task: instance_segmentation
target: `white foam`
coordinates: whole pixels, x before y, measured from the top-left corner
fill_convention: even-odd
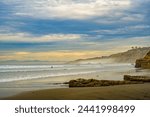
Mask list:
[[[76,75],[84,74],[93,73],[98,71],[90,71],[88,72],[82,72],[68,73],[62,73],[56,74],[42,75],[35,76],[25,77],[20,77],[9,79],[10,78],[6,79],[8,78],[4,79],[0,79],[0,82],[9,82],[23,80],[37,79],[44,78],[52,77],[63,76]]]
[[[105,72],[114,71],[112,72],[122,71],[126,70],[131,69],[131,65],[129,64],[120,64],[122,65],[116,64],[110,64],[94,65],[90,65],[86,64],[88,65],[27,65],[23,66],[19,65],[0,65],[0,82],[8,82],[22,80],[35,79],[51,77],[63,76],[74,75],[86,74],[96,72]],[[125,65],[126,67],[126,68],[124,67]]]

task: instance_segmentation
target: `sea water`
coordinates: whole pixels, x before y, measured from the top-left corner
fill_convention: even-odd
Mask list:
[[[145,75],[149,74],[149,72],[145,70],[136,69],[134,66],[135,65],[127,64],[88,64],[74,65],[63,64],[59,65],[0,65],[0,82],[9,82],[21,80],[40,79],[42,79],[50,77],[52,78],[57,76],[61,76],[78,75],[83,74],[98,73],[98,71],[102,75],[108,74],[108,78],[106,79],[115,80],[116,80],[113,76],[112,76],[107,73],[114,73],[114,74],[118,73],[118,76],[120,72],[121,73],[125,75],[127,73],[131,74],[140,75],[140,73],[147,74]],[[122,80],[122,77],[118,78],[117,76],[117,79],[118,80]],[[105,77],[104,78],[105,80]]]

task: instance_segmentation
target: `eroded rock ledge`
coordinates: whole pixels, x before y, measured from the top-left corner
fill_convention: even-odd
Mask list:
[[[95,87],[110,86],[118,85],[133,84],[139,84],[147,82],[150,82],[150,76],[136,76],[124,75],[124,79],[123,81],[109,80],[105,80],[89,79],[82,79],[82,78],[75,80],[70,80],[68,83],[70,88],[71,87]]]
[[[131,84],[140,84],[144,82],[134,81],[130,81],[126,80],[122,81],[108,80],[103,80],[89,79],[76,79],[78,80],[73,80],[69,81],[69,87],[95,87],[110,86],[118,85]]]
[[[135,81],[146,82],[150,82],[150,76],[136,76],[124,75],[124,80],[127,81]]]

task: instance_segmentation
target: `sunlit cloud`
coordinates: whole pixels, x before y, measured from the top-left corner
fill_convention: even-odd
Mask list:
[[[103,52],[105,51],[54,51],[56,52],[52,51],[54,52],[48,51],[50,52],[15,52],[8,55],[2,55],[0,56],[0,60],[33,60],[48,61],[64,61],[73,60],[81,58],[86,58],[100,56],[105,54],[106,55],[110,54],[110,52],[108,51]]]
[[[14,33],[16,34],[12,33],[14,34],[0,34],[0,41],[7,42],[47,42],[58,41],[62,41],[66,40],[66,41],[79,39],[83,36],[84,36],[86,35],[74,34],[52,34],[41,36],[36,36],[25,33]]]
[[[42,48],[41,51],[32,51],[32,47],[30,51],[24,51],[16,50],[16,52],[13,51],[8,53],[2,54],[0,56],[0,60],[29,60],[54,61],[67,61],[79,59],[95,57],[106,56],[117,53],[126,51],[130,49],[131,49],[132,46],[142,47],[149,46],[150,43],[149,42],[150,36],[146,36],[148,37],[137,37],[125,39],[112,39],[109,41],[102,41],[98,43],[96,42],[80,42],[80,48],[79,46],[78,50],[73,48],[75,45],[76,47],[77,43],[68,43],[65,45],[60,45],[60,47],[57,47],[57,51],[55,50],[50,52],[51,48],[49,48],[49,51],[42,51]],[[61,46],[67,46],[72,47],[69,51],[67,48],[63,50],[61,50]]]

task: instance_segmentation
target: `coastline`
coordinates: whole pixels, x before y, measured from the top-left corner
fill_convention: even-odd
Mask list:
[[[34,91],[24,92],[10,97],[2,98],[2,100],[149,100],[150,98],[150,83],[145,83],[143,84],[122,85],[113,86],[101,87],[95,87],[77,88],[67,88],[51,89],[47,89]]]
[[[56,99],[60,100],[73,99],[83,99],[87,100],[90,99],[94,100],[103,99],[150,99],[150,95],[148,92],[150,89],[150,85],[147,85],[147,83],[143,84],[135,84],[116,86],[99,87],[91,88],[93,87],[79,88],[80,87],[74,88],[69,88],[68,84],[61,84],[76,79],[87,79],[108,80],[112,80],[116,81],[118,80],[123,81],[123,75],[125,74],[132,75],[136,74],[137,75],[150,75],[146,70],[135,69],[134,66],[130,65],[126,67],[122,66],[119,65],[118,67],[117,65],[117,69],[112,69],[110,65],[107,69],[100,69],[100,71],[98,71],[90,73],[73,75],[60,76],[43,78],[33,79],[19,80],[17,81],[0,83],[0,99],[28,99],[26,100],[33,99],[37,99],[42,100],[49,99],[51,100]],[[137,94],[134,93],[137,92]]]

